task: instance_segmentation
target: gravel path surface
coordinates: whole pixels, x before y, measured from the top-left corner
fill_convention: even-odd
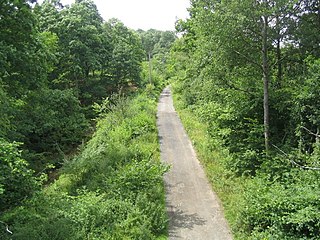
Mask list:
[[[232,238],[228,225],[224,217],[218,198],[211,188],[203,170],[197,158],[192,145],[174,109],[170,89],[167,88],[162,92],[158,106],[158,116],[157,124],[158,124],[161,154],[162,161],[171,165],[171,169],[165,176],[167,209],[170,221],[169,224],[169,239],[173,240],[177,239],[190,240],[231,240]]]

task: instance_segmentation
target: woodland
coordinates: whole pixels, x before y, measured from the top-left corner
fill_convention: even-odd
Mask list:
[[[132,30],[116,19],[103,20],[93,0],[77,0],[70,6],[63,6],[59,0],[45,0],[40,4],[33,0],[0,0],[0,239],[167,239],[168,218],[166,214],[163,175],[170,168],[160,162],[156,122],[156,108],[160,90],[170,83],[175,97],[175,106],[190,136],[211,183],[221,199],[225,213],[235,239],[320,239],[320,4],[319,0],[190,0],[190,18],[176,21],[176,31]]]

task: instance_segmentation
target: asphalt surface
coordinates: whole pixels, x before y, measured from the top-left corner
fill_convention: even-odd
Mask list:
[[[167,210],[169,218],[169,239],[174,240],[178,239],[189,240],[227,240],[232,239],[231,233],[222,211],[218,197],[212,190],[209,184],[202,167],[197,159],[195,152],[191,143],[173,106],[173,102],[170,90],[171,89],[167,88],[161,93],[158,109],[157,121],[159,133],[161,156],[162,161],[171,165],[170,171],[165,175],[166,195]]]

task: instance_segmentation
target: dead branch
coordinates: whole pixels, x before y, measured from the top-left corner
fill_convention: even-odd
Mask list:
[[[6,222],[0,221],[0,224],[1,222],[4,226],[5,224],[6,230],[7,232],[11,234],[13,234],[13,232],[9,230],[9,228],[8,224],[4,223]]]
[[[307,170],[311,170],[320,171],[320,167],[312,167],[304,166],[296,162],[292,159],[290,159],[290,156],[278,147],[276,145],[272,144],[273,147],[275,148],[284,155],[285,155],[292,164],[302,169]]]
[[[318,138],[320,138],[320,135],[317,134],[312,132],[312,131],[307,128],[303,126],[300,127],[305,130],[310,134]]]

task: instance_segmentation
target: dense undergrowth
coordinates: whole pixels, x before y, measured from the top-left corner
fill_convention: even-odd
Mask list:
[[[70,161],[65,163],[60,173],[59,179],[41,191],[36,192],[32,198],[25,201],[23,205],[5,212],[1,217],[2,224],[0,234],[0,239],[37,239],[41,240],[78,239],[165,239],[167,223],[162,176],[168,168],[160,163],[155,115],[156,109],[156,97],[149,92],[128,98],[116,97],[108,99],[100,107],[100,115],[97,125],[97,129],[92,139],[83,148],[80,154]],[[6,226],[12,233],[6,232]]]
[[[320,161],[320,126],[319,80],[320,76],[320,52],[318,36],[309,33],[319,32],[319,1],[309,1],[244,1],[193,0],[189,9],[190,19],[178,22],[177,28],[183,36],[173,45],[170,60],[170,76],[175,85],[174,90],[182,118],[192,130],[190,132],[215,189],[219,194],[234,235],[235,239],[282,239],[320,239]]]
[[[262,163],[254,175],[238,174],[234,169],[234,163],[241,160],[238,155],[232,154],[225,144],[224,140],[210,126],[214,125],[217,119],[211,118],[209,122],[199,112],[208,110],[204,104],[187,105],[178,82],[174,86],[175,106],[196,148],[198,156],[205,167],[208,176],[224,207],[226,217],[231,227],[235,239],[291,239],[320,239],[320,210],[319,205],[320,183],[320,171],[304,170],[295,165],[289,160],[298,155],[284,156],[275,152],[268,157],[260,157]],[[305,161],[310,161],[317,156],[316,153],[311,156],[304,155]]]

